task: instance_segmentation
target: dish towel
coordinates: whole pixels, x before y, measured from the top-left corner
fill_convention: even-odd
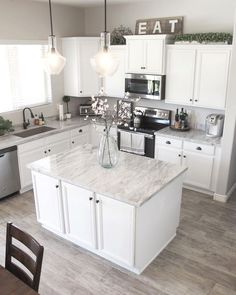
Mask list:
[[[120,131],[120,149],[121,151],[132,152],[131,139],[131,134],[130,132]]]
[[[138,134],[132,133],[131,144],[132,149],[132,153],[138,154],[140,155],[144,155],[145,153],[145,138],[143,134]]]

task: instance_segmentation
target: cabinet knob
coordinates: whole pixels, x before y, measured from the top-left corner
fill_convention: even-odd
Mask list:
[[[170,145],[172,143],[170,141],[166,141],[166,144]]]
[[[76,142],[72,141],[72,145],[73,144]]]
[[[89,201],[92,201],[93,199],[93,197],[91,197],[90,196]]]
[[[59,185],[56,185],[56,188],[59,188]]]
[[[181,157],[181,154],[178,154],[178,157]]]
[[[97,205],[100,201],[98,200],[96,200]]]
[[[188,100],[191,102],[194,100],[192,99]]]
[[[83,92],[84,91],[80,91],[81,95]]]
[[[51,149],[49,149],[48,152],[51,152]]]
[[[198,147],[195,149],[201,151],[203,149],[200,147]]]
[[[141,67],[142,70],[143,68],[143,70],[147,68],[145,67]]]
[[[79,129],[79,133],[82,133],[84,131],[81,129]]]
[[[182,156],[185,158],[186,158],[186,155]]]
[[[47,154],[47,151],[44,151],[45,154]]]
[[[198,100],[196,99],[193,101],[198,102]]]

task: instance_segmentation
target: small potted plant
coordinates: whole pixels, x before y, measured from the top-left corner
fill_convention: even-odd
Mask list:
[[[69,111],[69,103],[71,99],[70,96],[64,96],[63,98],[63,102],[66,103],[67,110],[66,115],[66,119],[71,119],[71,115],[72,116],[70,112]]]
[[[0,136],[2,136],[7,132],[15,131],[14,130],[12,124],[12,122],[8,120],[5,120],[1,115],[0,118]]]

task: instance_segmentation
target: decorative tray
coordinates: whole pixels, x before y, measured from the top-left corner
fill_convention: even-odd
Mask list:
[[[191,128],[190,127],[180,128],[174,128],[176,127],[172,125],[171,124],[170,129],[173,130],[181,132],[189,131]]]

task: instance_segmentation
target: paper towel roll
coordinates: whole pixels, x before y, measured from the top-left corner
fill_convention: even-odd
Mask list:
[[[59,120],[62,121],[64,120],[64,113],[63,104],[59,104],[58,106],[59,114]]]

